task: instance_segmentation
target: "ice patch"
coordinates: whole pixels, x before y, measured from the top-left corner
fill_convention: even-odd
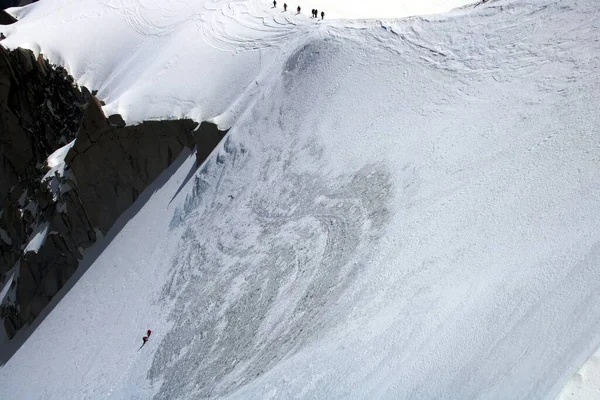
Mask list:
[[[46,184],[52,195],[54,201],[57,201],[60,195],[65,193],[71,190],[71,186],[61,178],[70,178],[71,180],[75,180],[74,176],[70,170],[66,169],[66,164],[64,160],[70,149],[74,146],[75,139],[66,145],[58,149],[47,158],[46,164],[50,169],[44,176],[41,181]],[[63,212],[60,209],[59,212]]]
[[[51,169],[43,176],[42,181],[46,181],[48,178],[53,177],[57,174],[60,176],[64,176],[64,172],[65,164],[64,160],[70,149],[74,146],[75,139],[66,145],[58,149],[49,156],[46,161],[46,165]]]
[[[28,243],[24,250],[24,253],[31,252],[37,253],[40,249],[44,243],[47,237],[49,226],[49,222],[44,222],[36,227],[36,228],[32,233],[31,238]]]

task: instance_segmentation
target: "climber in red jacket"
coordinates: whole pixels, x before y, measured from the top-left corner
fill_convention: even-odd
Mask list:
[[[151,337],[152,332],[149,328],[147,331],[147,335],[145,336],[143,336],[142,340],[143,342],[140,348],[141,349],[146,343],[149,339],[150,335]]]

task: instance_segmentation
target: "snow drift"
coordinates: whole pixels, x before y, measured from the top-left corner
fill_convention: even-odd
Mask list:
[[[102,252],[88,258],[89,269],[0,372],[1,398],[404,398],[552,398],[600,343],[599,263],[600,208],[598,114],[600,9],[594,0],[565,3],[554,0],[497,1],[433,17],[388,21],[334,21],[321,23],[271,10],[265,4],[251,1],[223,2],[141,1],[137,7],[127,2],[89,0],[73,2],[47,0],[18,12],[22,20],[8,30],[6,44],[34,47],[67,66],[79,81],[99,90],[109,109],[122,113],[129,121],[180,114],[214,121],[231,130],[206,163],[194,173],[194,157],[182,158],[147,191],[136,215],[112,230]],[[137,353],[143,333],[149,328],[154,332],[149,343]],[[103,27],[102,34],[88,30],[93,20]],[[45,37],[39,32],[51,23]]]

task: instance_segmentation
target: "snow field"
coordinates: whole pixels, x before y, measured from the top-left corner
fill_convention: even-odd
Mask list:
[[[288,5],[288,9],[295,13],[297,5],[301,6],[303,14],[310,16],[310,10],[316,8],[319,12],[319,20],[321,11],[325,11],[325,19],[363,19],[384,18],[388,19],[444,13],[456,8],[477,2],[469,0],[400,0],[396,1],[376,0],[367,2],[359,0],[297,0],[293,2],[282,0],[277,2],[278,8],[282,8],[285,1]]]
[[[131,122],[139,118],[189,115],[211,118],[232,130],[208,162],[190,175],[193,159],[183,159],[146,192],[138,213],[123,218],[123,226],[81,278],[0,373],[0,397],[5,398],[266,398],[553,398],[600,342],[600,279],[597,274],[599,213],[597,112],[599,9],[593,0],[568,5],[550,0],[503,1],[434,17],[392,21],[281,21],[258,3],[213,1],[194,5],[173,1],[172,9],[153,1],[109,3],[87,0],[59,5],[48,0],[28,9],[6,40],[13,45],[31,43],[77,69],[79,80],[101,85],[109,110],[120,110]],[[100,38],[82,27],[92,20],[112,25],[124,38],[111,44],[112,29]],[[57,25],[51,41],[37,34],[48,12]],[[88,39],[98,47],[86,57],[76,51]],[[148,327],[154,331],[150,342],[138,353],[142,335]],[[83,36],[72,39],[61,17]],[[23,386],[29,376],[41,377]]]

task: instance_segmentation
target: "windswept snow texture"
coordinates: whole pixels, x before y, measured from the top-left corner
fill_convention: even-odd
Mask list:
[[[327,11],[327,25],[330,18],[404,17],[410,15],[443,12],[471,2],[471,0],[410,0],[394,1],[376,0],[365,3],[352,0],[316,0],[312,3],[301,3],[304,12],[296,14],[296,4],[289,3],[288,12],[283,12],[283,0],[274,8],[269,0],[45,0],[34,5],[9,11],[22,21],[15,25],[2,27],[7,38],[2,45],[29,47],[35,52],[41,52],[53,62],[65,66],[81,85],[100,90],[97,95],[107,102],[105,109],[107,115],[120,112],[129,124],[149,119],[190,117],[201,121],[222,114],[247,88],[251,89],[263,63],[270,63],[273,57],[270,50],[289,46],[298,40],[302,40],[321,23],[309,17],[312,6]]]
[[[275,12],[266,3],[213,1],[109,2],[86,0],[67,2],[46,0],[26,9],[6,40],[10,45],[36,45],[75,70],[81,83],[97,82],[110,107],[133,118],[193,112],[232,127],[208,161],[186,181],[195,158],[181,159],[145,193],[150,199],[105,248],[82,277],[0,372],[0,397],[53,399],[294,398],[527,399],[554,398],[600,343],[600,182],[599,90],[600,86],[600,8],[596,0],[540,0],[496,1],[434,17],[389,21],[337,21],[320,23]],[[138,351],[146,328],[154,332],[147,345]],[[103,33],[88,30],[94,23]]]
[[[446,12],[458,7],[478,2],[475,0],[372,0],[368,1],[360,0],[298,0],[295,2],[288,2],[289,9],[296,10],[297,4],[301,5],[302,12],[310,16],[310,10],[315,8],[319,11],[318,18],[321,19],[320,11],[325,12],[325,19],[339,18],[352,19],[383,18],[399,18],[420,15],[426,15]],[[283,3],[287,0],[279,0],[276,7],[283,8]]]

